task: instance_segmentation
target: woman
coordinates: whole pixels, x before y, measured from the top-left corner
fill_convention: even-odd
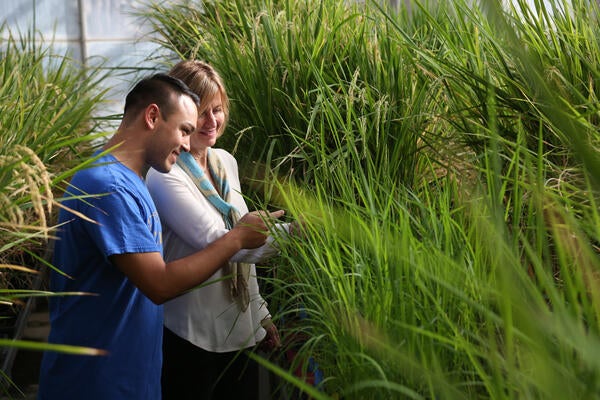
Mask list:
[[[203,285],[165,304],[164,309],[163,369],[162,380],[163,399],[252,399],[258,397],[258,366],[239,350],[251,348],[257,344],[275,347],[280,345],[278,331],[273,324],[265,302],[260,296],[254,263],[277,254],[271,239],[265,245],[257,249],[240,251]],[[211,66],[199,60],[181,61],[168,74],[184,81],[201,99],[196,130],[190,137],[190,153],[182,153],[169,174],[163,174],[151,169],[148,173],[146,182],[163,223],[164,255],[166,260],[177,259],[203,248],[226,233],[240,216],[249,212],[240,190],[237,162],[229,152],[213,147],[225,128],[228,118],[228,98],[221,77]]]

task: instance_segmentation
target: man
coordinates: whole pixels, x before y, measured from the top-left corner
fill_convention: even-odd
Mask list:
[[[160,400],[160,382],[162,327],[162,303],[203,282],[242,248],[254,248],[264,244],[267,229],[260,214],[248,214],[226,235],[202,251],[166,264],[162,256],[161,227],[157,212],[144,184],[143,177],[149,167],[168,173],[181,151],[189,151],[189,136],[195,129],[199,99],[180,81],[162,73],[140,81],[127,96],[123,118],[117,131],[104,147],[107,153],[99,158],[92,167],[78,172],[71,181],[59,219],[60,227],[55,247],[54,263],[64,274],[52,272],[50,287],[55,292],[86,292],[92,295],[53,297],[50,302],[51,331],[48,342],[99,348],[108,351],[106,356],[80,356],[51,352],[44,353],[40,376],[39,399],[129,399]],[[275,212],[270,217],[278,218],[283,212]]]

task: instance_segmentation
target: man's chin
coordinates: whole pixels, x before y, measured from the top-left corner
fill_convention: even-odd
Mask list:
[[[168,161],[163,165],[153,167],[156,170],[161,173],[168,173],[172,169],[173,163],[172,163]]]

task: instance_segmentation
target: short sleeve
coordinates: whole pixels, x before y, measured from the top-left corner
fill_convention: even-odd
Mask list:
[[[88,204],[86,215],[94,221],[86,224],[88,232],[101,251],[106,257],[116,254],[148,252],[162,252],[161,245],[161,227],[157,212],[148,195],[127,187],[115,187],[111,192],[97,197]]]

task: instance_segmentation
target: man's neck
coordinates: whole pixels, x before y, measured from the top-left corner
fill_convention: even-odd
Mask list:
[[[130,169],[142,178],[143,178],[148,169],[148,167],[144,161],[143,151],[141,147],[132,146],[133,143],[137,143],[138,142],[125,139],[123,135],[118,132],[103,146],[103,150],[108,150],[117,160]]]

